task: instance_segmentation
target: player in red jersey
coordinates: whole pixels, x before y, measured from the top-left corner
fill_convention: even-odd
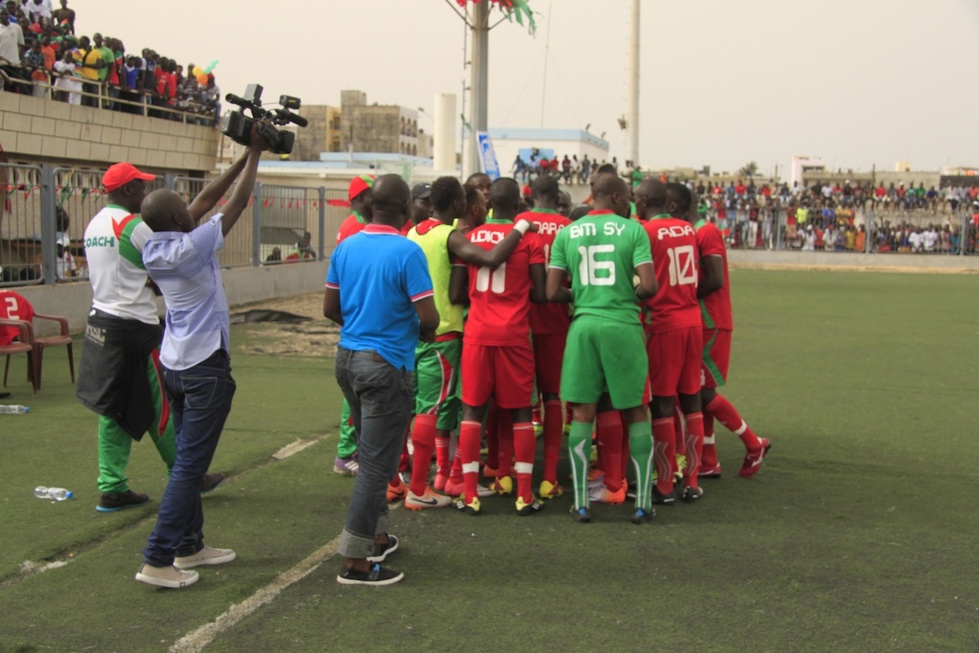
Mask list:
[[[530,306],[530,327],[532,335],[537,387],[543,398],[544,410],[543,418],[544,460],[543,480],[539,489],[541,498],[550,499],[562,495],[563,489],[557,482],[557,467],[563,429],[563,418],[562,403],[559,395],[562,364],[570,319],[567,305],[549,303]],[[558,232],[572,222],[559,214],[557,209],[561,194],[556,176],[542,174],[533,183],[534,209],[517,216],[517,220],[525,219],[535,224],[546,262],[550,257],[550,248]]]
[[[700,360],[702,345],[700,310],[697,299],[698,261],[694,229],[684,218],[691,204],[691,193],[684,185],[675,183],[664,184],[657,179],[646,179],[636,188],[637,211],[649,236],[659,289],[648,305],[651,310],[646,326],[652,400],[650,404],[653,421],[654,457],[657,473],[657,482],[653,490],[653,502],[670,505],[676,501],[673,486],[673,463],[676,453],[676,430],[674,424],[674,397],[678,396],[686,421],[687,429],[686,440],[687,470],[684,475],[683,500],[695,502],[704,494],[698,483],[699,460],[703,441],[703,421],[700,399]]]
[[[727,259],[723,236],[717,227],[694,211],[689,214],[695,232],[700,265],[698,290],[703,326],[702,382],[701,397],[704,420],[704,444],[699,473],[700,477],[721,477],[721,466],[717,458],[713,423],[715,417],[727,428],[739,436],[746,448],[746,454],[739,473],[744,478],[750,477],[759,470],[771,445],[768,439],[758,438],[729,401],[717,392],[717,388],[725,384],[728,371],[733,324]]]
[[[529,302],[544,303],[544,255],[537,234],[529,233],[524,238],[505,262],[495,269],[468,264],[470,307],[466,324],[461,366],[463,412],[459,436],[465,491],[455,504],[457,508],[471,515],[479,514],[478,482],[481,423],[491,395],[500,409],[509,410],[513,422],[518,515],[528,515],[537,513],[543,504],[533,496],[531,481],[536,444],[531,419],[534,367],[533,352],[530,341]],[[520,199],[519,185],[512,179],[499,179],[493,183],[490,198],[494,217],[469,233],[470,242],[489,250],[515,228],[524,233],[533,226],[523,219],[514,225]]]

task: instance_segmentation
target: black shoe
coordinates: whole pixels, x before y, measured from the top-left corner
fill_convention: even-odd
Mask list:
[[[384,562],[389,555],[398,550],[399,545],[399,541],[397,537],[391,534],[387,534],[388,541],[384,544],[379,544],[375,543],[374,548],[374,555],[367,557],[368,562],[377,563]]]
[[[703,489],[699,487],[695,488],[691,487],[685,487],[683,494],[683,501],[687,503],[693,503],[698,501],[702,497],[704,493]]]
[[[10,397],[11,393],[9,392],[3,391],[5,392],[0,392],[0,399],[4,399]]]
[[[651,508],[648,512],[642,508],[637,508],[630,520],[632,524],[643,524],[652,521],[656,514],[655,510]]]
[[[591,523],[591,516],[590,509],[586,507],[578,508],[571,507],[571,514],[577,523]]]
[[[674,505],[676,501],[676,497],[675,493],[671,491],[670,493],[665,495],[660,493],[655,485],[652,486],[652,503],[660,505]]]
[[[227,477],[224,473],[217,472],[206,474],[202,478],[200,491],[201,495],[205,495],[217,489]]]
[[[404,575],[403,573],[381,567],[379,564],[373,564],[370,570],[366,572],[344,567],[338,575],[337,578],[338,583],[346,585],[366,585],[383,586],[395,584],[403,579]]]
[[[95,510],[101,512],[113,512],[125,508],[143,504],[149,500],[148,495],[143,493],[136,493],[128,489],[126,492],[116,493],[102,494]]]

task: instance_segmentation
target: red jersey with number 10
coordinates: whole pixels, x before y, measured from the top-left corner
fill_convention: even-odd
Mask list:
[[[733,330],[733,320],[730,293],[729,274],[726,250],[721,232],[714,224],[701,220],[695,225],[696,237],[700,261],[709,256],[721,256],[723,268],[723,287],[700,299],[704,328],[714,328],[726,330]]]
[[[646,303],[652,310],[647,321],[647,329],[653,333],[688,327],[701,327],[701,312],[697,297],[699,258],[694,230],[688,222],[668,216],[656,216],[643,225],[650,239],[652,255],[659,287],[657,294]]]
[[[531,282],[529,265],[545,263],[543,252],[538,235],[532,232],[524,235],[516,248],[505,262],[495,269],[468,264],[470,307],[465,327],[465,340],[469,343],[488,346],[505,346],[521,341],[529,344],[530,330],[529,322]],[[500,242],[514,227],[513,223],[489,219],[483,225],[470,232],[467,237],[474,244],[488,251]]]
[[[533,304],[530,308],[530,327],[532,332],[537,335],[563,333],[568,331],[570,324],[570,317],[567,303],[548,303],[546,304]],[[516,216],[515,222],[524,219],[536,224],[538,229],[537,233],[542,248],[545,264],[549,263],[551,247],[559,231],[572,223],[569,219],[552,210],[542,209],[534,209]]]

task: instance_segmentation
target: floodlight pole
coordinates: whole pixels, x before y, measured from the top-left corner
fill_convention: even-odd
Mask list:
[[[488,130],[488,58],[490,1],[471,3],[470,8],[472,66],[471,71],[470,132],[468,140],[468,156],[463,169],[463,178],[482,169],[480,153],[477,136],[478,132]]]
[[[632,0],[631,15],[630,58],[627,123],[628,137],[628,158],[634,167],[639,165],[639,104],[640,82],[640,0]]]

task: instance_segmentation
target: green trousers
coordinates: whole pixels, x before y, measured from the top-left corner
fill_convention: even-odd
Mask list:
[[[125,471],[128,464],[133,439],[112,417],[99,416],[99,446],[98,450],[99,466],[98,488],[101,493],[106,494],[125,492],[129,489],[127,477]],[[160,427],[161,417],[165,399],[161,393],[162,379],[152,358],[147,358],[147,373],[149,377],[155,417],[148,433],[166,466],[168,476],[175,462],[176,446],[174,428],[168,410],[166,420],[161,433]]]
[[[344,399],[342,404],[337,457],[348,458],[356,452],[357,446],[356,432],[352,423],[351,412],[348,402]]]

